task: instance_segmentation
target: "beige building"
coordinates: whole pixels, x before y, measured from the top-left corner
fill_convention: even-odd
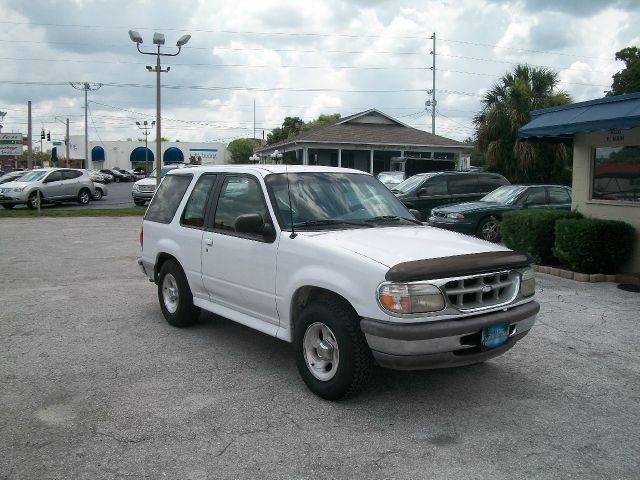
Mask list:
[[[636,239],[632,260],[622,268],[625,273],[640,272],[640,92],[567,105],[531,112],[531,121],[517,132],[520,138],[550,137],[555,138],[573,138],[573,175],[572,184],[573,192],[572,207],[586,216],[603,219],[620,220],[630,224],[636,229]]]

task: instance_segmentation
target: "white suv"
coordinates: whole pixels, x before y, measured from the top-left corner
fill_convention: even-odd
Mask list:
[[[294,344],[297,367],[305,383],[316,395],[333,400],[356,393],[366,382],[373,364],[396,369],[440,368],[481,362],[506,352],[532,328],[540,306],[534,301],[535,280],[528,256],[477,239],[423,225],[388,189],[366,172],[341,168],[290,166],[234,166],[225,165],[173,170],[166,175],[146,212],[141,232],[142,255],[138,262],[147,276],[157,284],[161,310],[169,324],[180,327],[196,322],[201,308]]]

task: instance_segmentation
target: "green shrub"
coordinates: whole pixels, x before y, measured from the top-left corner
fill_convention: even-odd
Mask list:
[[[501,223],[501,234],[504,244],[509,248],[527,253],[533,258],[535,262],[544,264],[557,263],[553,255],[552,249],[555,237],[555,224],[558,219],[569,218],[577,219],[583,217],[579,213],[566,210],[550,209],[528,209],[511,212],[506,212]]]
[[[621,221],[593,219],[563,219],[556,222],[554,253],[559,260],[569,266],[572,270],[584,273],[616,273],[619,266],[631,258],[635,236],[635,229],[630,225]]]

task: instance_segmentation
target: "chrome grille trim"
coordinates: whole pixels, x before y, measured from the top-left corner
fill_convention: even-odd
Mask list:
[[[520,273],[515,270],[508,270],[474,275],[443,279],[439,279],[433,283],[437,284],[443,292],[448,306],[455,308],[462,312],[474,312],[509,304],[515,299],[518,293],[520,284]]]

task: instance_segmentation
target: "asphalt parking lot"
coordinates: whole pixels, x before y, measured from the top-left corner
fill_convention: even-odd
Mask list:
[[[111,479],[130,478],[209,479],[244,478],[313,479],[520,478],[638,478],[640,470],[640,376],[639,347],[640,294],[617,290],[615,283],[588,284],[537,274],[542,309],[532,333],[507,354],[481,365],[449,370],[418,372],[375,371],[372,386],[355,399],[338,403],[325,402],[309,392],[298,376],[289,345],[213,315],[203,314],[198,325],[181,331],[167,325],[160,312],[155,287],[142,276],[136,264],[140,218],[0,219],[0,403],[0,479]]]

